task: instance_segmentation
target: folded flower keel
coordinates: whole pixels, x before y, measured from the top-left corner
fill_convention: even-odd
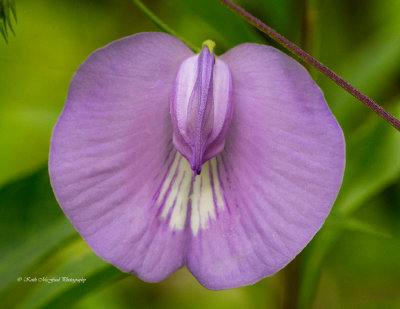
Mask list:
[[[242,44],[216,58],[208,45],[196,56],[178,39],[162,33],[141,33],[115,42],[93,53],[81,66],[73,77],[64,109],[53,131],[50,150],[49,168],[52,186],[59,204],[75,227],[92,249],[102,258],[124,271],[134,273],[144,280],[154,282],[162,280],[185,264],[203,286],[212,289],[225,289],[251,284],[278,271],[294,258],[314,236],[327,217],[341,185],[345,159],[343,134],[317,86],[304,68],[292,59],[274,48],[255,44]]]
[[[177,150],[190,162],[190,166],[196,174],[200,174],[202,165],[211,158],[215,156],[223,150],[225,141],[225,137],[231,121],[232,113],[232,80],[229,68],[224,62],[219,59],[214,59],[214,52],[206,45],[200,55],[190,57],[184,61],[178,70],[171,100],[171,112],[174,131],[173,142]]]

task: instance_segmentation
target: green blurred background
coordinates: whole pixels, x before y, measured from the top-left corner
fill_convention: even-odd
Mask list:
[[[210,291],[202,287],[184,268],[159,284],[148,284],[135,277],[122,273],[96,256],[81,239],[64,216],[53,196],[47,172],[47,159],[51,131],[63,106],[70,80],[74,72],[90,53],[116,39],[142,31],[160,31],[130,0],[16,0],[18,22],[12,21],[16,36],[10,35],[8,44],[0,38],[0,308],[327,308],[400,308],[400,134],[324,76],[311,70],[312,75],[323,90],[333,112],[344,130],[347,146],[347,164],[344,181],[339,196],[325,225],[303,252],[286,268],[252,286],[223,291]],[[242,0],[236,2],[301,46],[398,117],[400,113],[400,0]],[[265,36],[241,20],[215,0],[144,0],[145,4],[178,33],[199,47],[206,38],[215,40],[219,54],[242,42],[272,43]],[[26,278],[60,277],[87,278],[84,284],[24,282]]]

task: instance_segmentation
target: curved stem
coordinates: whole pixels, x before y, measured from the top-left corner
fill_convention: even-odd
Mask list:
[[[179,35],[171,28],[160,19],[147,7],[139,0],[132,0],[132,1],[149,19],[162,30],[165,32],[170,34],[178,38],[182,41],[190,48],[194,51],[196,52],[200,52],[200,48],[199,48],[185,39]]]
[[[229,0],[218,0],[234,11],[251,24],[258,28],[260,30],[293,54],[301,59],[305,62],[318,70],[322,73],[327,76],[337,84],[366,105],[376,113],[388,122],[400,132],[400,121],[372,100],[338,75],[304,51],[296,45],[278,33],[273,29],[263,23],[258,19],[240,7]]]

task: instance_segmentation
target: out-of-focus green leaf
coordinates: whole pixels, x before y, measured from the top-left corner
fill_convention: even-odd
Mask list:
[[[400,175],[400,134],[349,95],[327,80],[321,80],[326,95],[331,106],[344,130],[347,142],[347,161],[344,181],[338,198],[332,212],[338,212],[342,216],[350,215],[365,203],[370,198],[398,179]],[[324,44],[325,55],[336,57],[342,57],[343,61],[336,71],[361,90],[373,97],[386,99],[390,96],[385,92],[393,87],[393,81],[400,67],[400,45],[399,28],[392,25],[398,24],[398,18],[388,19],[386,14],[385,27],[373,34],[356,50],[350,54],[342,53],[346,50],[343,46],[336,48],[345,42],[351,42],[346,37],[352,31],[340,31],[340,20],[336,18],[338,11],[328,17],[331,21],[336,20],[336,25],[328,30],[329,36],[322,36]],[[323,227],[306,250],[300,292],[299,302],[300,308],[310,308],[313,300],[318,283],[323,262],[326,256],[332,249],[343,232]],[[390,110],[398,117],[400,116],[399,102],[392,102],[398,105]],[[357,126],[361,126],[356,132],[351,133]]]
[[[327,303],[333,300],[335,305],[330,308],[350,309],[355,308],[374,308],[397,309],[400,303],[399,289],[400,285],[400,245],[398,237],[400,230],[400,218],[399,214],[400,196],[397,192],[399,188],[398,184],[393,184],[371,199],[361,208],[356,212],[357,218],[383,228],[395,236],[394,238],[374,237],[364,233],[348,233],[344,234],[325,258],[321,279],[314,303],[314,308],[325,308]],[[390,199],[386,198],[390,192],[395,193]],[[336,296],[332,300],[332,294]]]
[[[6,48],[0,48],[0,187],[8,182],[33,172],[47,161],[51,131],[63,106],[67,94],[69,82],[74,72],[89,54],[112,41],[127,35],[140,28],[137,22],[144,18],[130,3],[122,0],[84,1],[58,1],[43,0],[39,1],[18,1],[18,37]]]
[[[104,288],[104,287],[128,276],[128,274],[124,273],[112,266],[106,266],[88,277],[84,284],[77,284],[72,286],[61,293],[55,296],[44,305],[40,307],[44,309],[46,308],[50,309],[55,308],[70,308],[74,304],[84,297],[98,289]]]
[[[27,107],[21,107],[17,109],[18,103],[15,107],[10,104],[10,106],[0,106],[0,137],[1,141],[0,146],[0,187],[7,182],[25,174],[33,171],[43,165],[48,155],[48,147],[51,130],[57,116],[57,112],[42,110],[37,110]],[[2,101],[4,105],[8,101]]]
[[[380,104],[387,102],[390,98],[392,88],[396,89],[396,77],[400,69],[400,53],[399,18],[396,14],[380,13],[380,18],[371,22],[366,13],[375,18],[376,14],[385,7],[396,8],[394,4],[398,0],[388,0],[383,6],[381,1],[372,1],[374,8],[367,12],[368,6],[358,5],[354,3],[339,1],[324,1],[319,4],[320,14],[318,29],[318,36],[320,40],[320,54],[317,58],[360,90]],[[366,121],[367,117],[373,112],[363,104],[319,73],[318,82],[324,91],[326,98],[344,131],[346,135]],[[363,14],[363,19],[361,24],[354,23],[353,19],[357,18],[358,14]]]
[[[2,279],[0,282],[0,292],[9,284],[16,281],[19,276],[33,263],[43,255],[45,255],[47,251],[58,245],[62,240],[70,238],[74,234],[76,233],[69,222],[65,220],[60,220],[45,228],[42,232],[35,235],[29,235],[28,240],[18,248],[6,254],[2,260],[1,258],[0,271],[0,275]]]
[[[6,185],[0,191],[0,229],[2,237],[0,243],[0,296],[2,308],[38,308],[72,287],[75,283],[61,282],[56,283],[36,282],[30,282],[30,280],[44,280],[41,278],[60,278],[64,277],[75,278],[86,278],[97,272],[107,264],[96,256],[91,250],[81,239],[68,220],[64,216],[53,195],[50,185],[47,169],[46,167],[28,177]],[[91,283],[91,289],[95,289],[96,284]]]
[[[0,246],[0,292],[1,306],[5,308],[37,308],[42,306],[66,291],[78,285],[78,283],[63,282],[47,283],[41,278],[60,278],[64,277],[73,278],[88,278],[97,272],[102,273],[99,269],[105,268],[106,263],[96,256],[82,240],[62,213],[52,193],[48,176],[47,167],[30,176],[7,185],[0,189],[0,230],[5,237],[1,239]],[[87,292],[104,284],[100,282],[91,282],[88,287],[82,289]]]
[[[342,187],[336,202],[334,210],[342,214],[350,214],[360,207],[364,201],[395,181],[400,178],[400,134],[388,124],[384,122],[379,118],[374,117],[375,123],[368,122],[356,132],[348,138],[349,142],[347,146],[347,158],[345,174]],[[396,102],[396,106],[391,110],[396,117],[400,117],[400,102]]]
[[[357,88],[376,100],[381,104],[384,103],[378,101],[387,99],[385,92],[393,86],[393,81],[397,75],[400,69],[400,38],[399,33],[400,29],[393,29],[393,27],[389,27],[376,34],[358,49],[351,54],[343,56],[343,61],[337,71],[343,77]],[[332,103],[332,108],[340,123],[345,132],[349,132],[353,129],[365,122],[365,120],[372,111],[363,104],[344,91],[338,88],[328,87],[327,96]]]
[[[394,236],[370,224],[364,222],[355,218],[350,217],[346,216],[330,215],[327,219],[325,223],[325,228],[328,229],[359,232],[364,233],[371,235],[389,238],[391,238]]]
[[[168,5],[180,10],[179,19],[167,14],[165,18],[169,19],[171,24],[182,31],[183,36],[189,40],[200,46],[202,42],[208,39],[212,39],[217,43],[216,50],[217,54],[225,51],[233,46],[246,42],[263,42],[262,36],[258,35],[254,27],[248,25],[227,8],[218,1],[212,0],[193,1],[179,0],[168,1]]]
[[[0,276],[2,279],[0,282],[0,291],[10,284],[16,282],[17,277],[21,275],[27,268],[56,247],[63,244],[59,243],[77,234],[70,223],[66,219],[53,196],[46,167],[36,173],[6,186],[0,190],[0,230],[2,235],[0,243]]]
[[[8,43],[8,40],[9,30],[15,35],[12,24],[11,15],[13,16],[15,21],[17,20],[16,16],[15,1],[13,0],[0,0],[0,32],[2,35],[6,43]]]
[[[340,192],[333,209],[333,213],[337,212],[341,215],[350,215],[367,200],[382,190],[387,186],[400,178],[400,134],[388,124],[373,116],[364,126],[347,139],[347,161],[343,184]],[[341,235],[342,231],[328,230],[324,226],[308,247],[305,256],[303,268],[302,282],[300,286],[299,303],[300,308],[310,308],[317,286],[323,261],[326,255],[332,248]],[[398,104],[392,111],[395,116],[400,116],[400,104]]]
[[[312,305],[320,277],[323,261],[326,255],[326,253],[330,251],[341,235],[342,231],[329,230],[323,227],[314,238],[303,253],[303,262],[301,276],[301,282],[299,292],[298,305],[299,309],[305,309],[312,308]]]
[[[301,10],[299,6],[299,2],[290,0],[264,0],[262,1],[243,1],[243,6],[266,24],[273,28],[282,35],[293,41],[298,39],[301,29],[300,25],[301,21]]]
[[[399,17],[396,10],[398,4],[398,0],[390,0],[383,2],[374,0],[370,2],[371,6],[355,1],[319,1],[317,8],[319,22],[315,28],[318,42],[318,53],[312,53],[315,57],[367,95],[386,108],[385,103],[393,99],[393,89],[398,88],[396,84],[398,73],[400,69],[400,38],[398,34],[400,30]],[[318,84],[322,86],[329,105],[338,119],[346,135],[359,126],[373,113],[370,109],[349,94],[323,75],[316,75]]]
[[[107,264],[94,254],[88,246],[84,243],[82,239],[78,238],[76,240],[65,245],[50,256],[41,264],[36,263],[24,272],[20,274],[21,281],[15,280],[15,283],[7,287],[2,294],[2,302],[10,308],[18,307],[19,308],[40,308],[46,303],[73,285],[82,285],[86,283],[72,282],[71,279],[86,279],[94,273],[105,266]],[[48,280],[56,280],[52,282]]]
[[[53,195],[48,176],[47,167],[44,167],[37,172],[25,178],[6,185],[0,191],[0,234],[8,237],[0,237],[0,260],[6,257],[7,252],[14,250],[28,240],[29,237],[38,234],[52,222],[56,221],[63,217],[62,212],[57,203]]]

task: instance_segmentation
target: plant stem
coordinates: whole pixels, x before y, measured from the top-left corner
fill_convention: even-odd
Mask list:
[[[304,51],[296,45],[281,35],[273,29],[263,23],[258,19],[240,7],[229,0],[218,0],[238,14],[248,22],[260,30],[293,54],[301,59],[308,64],[315,68],[328,77],[341,87],[366,105],[376,113],[388,122],[400,132],[400,121],[368,97],[338,75]]]
[[[185,39],[179,35],[171,28],[160,19],[147,7],[139,0],[132,0],[132,1],[149,19],[162,30],[165,32],[170,34],[178,38],[182,41],[190,48],[194,51],[196,52],[200,52],[200,48],[199,48]]]

